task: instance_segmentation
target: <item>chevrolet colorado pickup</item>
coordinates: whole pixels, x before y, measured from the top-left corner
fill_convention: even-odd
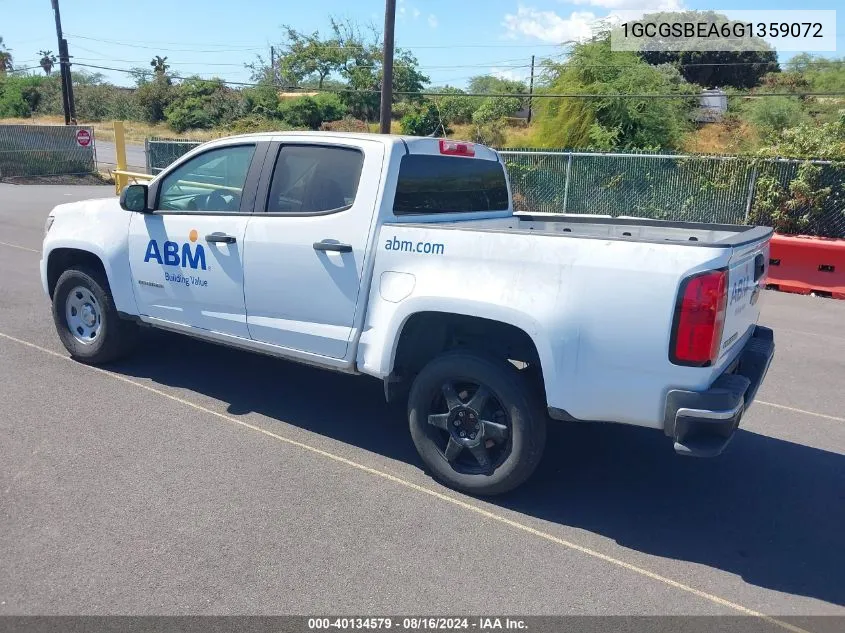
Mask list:
[[[630,218],[514,213],[506,168],[497,152],[484,146],[442,139],[317,132],[252,134],[212,141],[192,150],[148,183],[127,186],[118,198],[57,205],[47,219],[40,270],[59,337],[73,358],[85,363],[105,363],[128,353],[138,338],[139,326],[150,326],[337,371],[373,376],[384,382],[387,399],[406,398],[411,436],[430,474],[451,487],[474,494],[498,494],[519,486],[535,470],[544,449],[548,419],[614,422],[663,430],[679,455],[710,456],[722,453],[755,395],[775,352],[772,331],[758,325],[760,289],[767,271],[771,228],[670,222]]]

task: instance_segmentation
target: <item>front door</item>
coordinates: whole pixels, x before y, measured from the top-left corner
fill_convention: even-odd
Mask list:
[[[252,201],[244,192],[256,149],[254,143],[217,147],[194,156],[164,176],[156,190],[153,213],[135,213],[131,219],[129,235],[129,255],[135,295],[140,315],[228,335],[249,338],[243,292],[243,244]]]
[[[348,144],[284,143],[273,158],[275,163],[266,201],[260,200],[265,208],[257,208],[247,227],[245,261],[245,295],[250,335],[255,340],[330,358],[344,358],[353,329],[367,243],[372,226],[384,152],[382,144],[349,139]]]

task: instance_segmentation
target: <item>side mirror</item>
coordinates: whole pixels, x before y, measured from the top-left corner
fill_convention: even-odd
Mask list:
[[[148,206],[148,186],[144,184],[133,184],[124,188],[120,196],[120,206],[127,211],[138,212],[145,212],[149,211]]]

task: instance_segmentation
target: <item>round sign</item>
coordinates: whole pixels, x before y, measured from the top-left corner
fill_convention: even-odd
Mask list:
[[[84,129],[77,130],[76,138],[77,144],[83,147],[87,147],[91,142],[91,135],[89,131]]]

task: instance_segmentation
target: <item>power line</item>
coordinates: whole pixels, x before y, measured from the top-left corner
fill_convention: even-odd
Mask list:
[[[66,33],[70,37],[95,41],[136,48],[156,48],[145,45],[152,44],[186,46],[192,45],[197,46],[214,46],[221,47],[221,51],[207,51],[211,52],[224,52],[235,49],[250,50],[263,50],[267,47],[262,46],[223,44],[216,44],[207,42],[191,44],[187,42],[171,42],[146,40],[140,41],[123,40],[123,41],[105,39]],[[547,47],[560,47],[564,43],[546,44],[525,44],[480,43],[476,44],[424,44],[399,46],[399,48],[414,49],[424,48],[431,49],[478,48],[524,48]],[[360,48],[360,45],[348,45],[326,46],[326,48],[339,49],[345,49]]]
[[[450,97],[494,97],[517,98],[627,98],[688,99],[695,99],[701,97],[699,93],[684,94],[638,93],[631,94],[617,93],[536,93],[532,95],[525,93],[472,93],[394,91],[394,95],[409,96]],[[842,92],[748,93],[742,93],[724,94],[728,98],[787,97],[845,97],[845,91]],[[343,94],[349,93],[360,94],[378,94],[382,91],[375,89],[366,90],[354,89],[310,88],[291,88],[291,92],[311,93],[316,92]],[[263,85],[255,82],[245,82],[231,81],[220,78],[199,78],[208,81],[218,80],[224,84],[236,86],[251,87]],[[134,70],[79,63],[76,66],[134,74]],[[168,75],[170,79],[184,80],[196,78],[174,75]]]

